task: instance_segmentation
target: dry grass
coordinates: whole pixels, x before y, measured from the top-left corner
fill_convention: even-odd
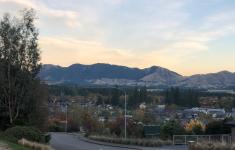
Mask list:
[[[231,145],[224,143],[195,143],[197,144],[193,144],[189,146],[189,150],[235,150],[235,144]]]
[[[10,150],[9,147],[1,145],[0,146],[0,150]]]
[[[8,146],[5,144],[0,142],[0,150],[10,150]]]
[[[42,144],[36,142],[32,142],[25,139],[22,139],[18,141],[18,145],[19,144],[26,147],[36,150],[53,150],[50,146]]]

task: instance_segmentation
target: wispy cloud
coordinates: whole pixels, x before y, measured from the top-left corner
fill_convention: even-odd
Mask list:
[[[54,23],[50,21],[50,19],[54,20],[59,19],[57,20],[62,19],[62,20],[64,24],[69,26],[70,27],[75,27],[78,25],[79,21],[78,16],[79,18],[79,13],[76,11],[64,10],[51,8],[47,6],[42,2],[34,0],[0,0],[0,2],[3,7],[1,8],[3,13],[3,11],[9,12],[10,11],[21,10],[25,8],[32,8],[36,10],[38,12],[39,16],[44,18],[45,19],[42,23],[46,24],[45,23],[49,24],[51,23],[56,26],[56,22]]]
[[[113,63],[125,65],[126,62],[132,66],[136,65],[135,64],[137,59],[136,55],[126,52],[123,50],[110,48],[105,46],[101,43],[89,41],[83,41],[72,38],[63,38],[49,37],[45,37],[40,39],[40,44],[44,49],[42,56],[43,62],[48,63],[52,63],[57,62],[57,64],[71,65],[71,63],[83,63],[88,64],[100,62]],[[124,63],[119,63],[122,62]]]
[[[185,66],[191,67],[191,63],[190,58],[203,55],[213,51],[215,56],[211,60],[217,63],[219,53],[211,46],[228,37],[235,35],[235,3],[227,1],[218,0],[214,1],[210,0],[200,0],[196,1],[190,0],[92,0],[72,0],[68,1],[46,0],[0,0],[0,15],[4,12],[16,13],[17,11],[26,7],[35,9],[39,17],[38,25],[40,29],[40,45],[43,55],[42,59],[43,63],[51,63],[63,65],[69,65],[72,63],[85,63],[87,64],[99,62],[105,62],[143,68],[152,65],[159,65],[165,67],[184,73],[191,74],[185,71]],[[235,66],[231,64],[226,64],[231,69],[235,70]],[[209,66],[210,62],[205,61],[205,66]],[[234,45],[229,45],[226,47],[234,47]],[[202,65],[202,71],[206,70]],[[207,72],[211,71],[209,67]],[[198,67],[202,64],[198,63]]]

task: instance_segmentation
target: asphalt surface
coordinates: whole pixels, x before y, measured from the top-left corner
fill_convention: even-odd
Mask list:
[[[52,147],[56,150],[134,150],[136,147],[125,148],[108,146],[108,145],[99,144],[90,142],[87,142],[73,135],[62,133],[51,133],[52,137],[51,142],[50,142]],[[184,146],[169,146],[167,147],[155,148],[151,148],[139,147],[136,149],[143,150],[186,150],[186,147]]]

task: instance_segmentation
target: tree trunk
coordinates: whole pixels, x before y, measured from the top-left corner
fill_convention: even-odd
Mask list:
[[[11,71],[11,66],[9,62],[8,63],[8,68],[7,72],[8,80],[8,93],[7,98],[8,96],[8,109],[9,113],[8,111],[9,115],[9,119],[11,125],[13,122],[12,110],[11,95],[11,73],[10,69]]]

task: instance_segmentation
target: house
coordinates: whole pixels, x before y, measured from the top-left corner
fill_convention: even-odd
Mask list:
[[[207,112],[207,114],[211,115],[213,118],[218,119],[224,119],[226,117],[226,113],[224,109],[208,109]]]
[[[202,113],[202,111],[195,109],[185,109],[184,111],[183,109],[182,117],[186,119],[190,119],[188,120],[192,119],[196,119],[199,115],[199,113]]]
[[[139,106],[140,109],[146,109],[146,104],[145,103],[141,103]]]

